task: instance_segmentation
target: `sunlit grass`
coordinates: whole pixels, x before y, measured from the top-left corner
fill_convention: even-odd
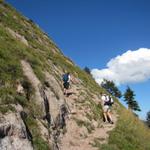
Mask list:
[[[129,111],[124,109],[121,109],[119,114],[120,114],[117,124],[116,128],[111,132],[110,133],[108,144],[104,144],[102,145],[97,143],[96,142],[97,148],[98,146],[100,150],[138,150],[149,150],[150,148],[150,141],[149,143],[150,135],[150,131],[145,125],[145,124],[132,114],[133,113]]]

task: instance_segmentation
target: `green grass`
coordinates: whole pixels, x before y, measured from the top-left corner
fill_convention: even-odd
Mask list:
[[[99,147],[100,150],[149,150],[150,148],[150,143],[149,141],[150,137],[150,133],[149,129],[145,126],[143,122],[141,121],[130,112],[124,109],[121,109],[119,115],[120,113],[120,115],[116,128],[112,131],[110,133],[108,144],[105,144],[101,145],[97,140],[94,146]]]
[[[15,99],[17,102],[18,103],[22,106],[25,107],[27,107],[28,103],[28,101],[26,97],[22,95],[18,95],[18,93],[15,97]]]
[[[23,74],[22,73],[22,69],[20,63],[20,61],[17,55],[17,51],[20,49],[22,49],[23,51],[24,47],[23,46],[19,44],[15,41],[12,38],[6,31],[3,26],[2,28],[1,26],[0,31],[0,78],[1,82],[5,83],[9,82],[10,83],[14,82],[16,79],[21,78]]]
[[[0,112],[3,114],[7,113],[8,111],[15,112],[16,112],[16,110],[13,106],[9,105],[0,105]]]
[[[8,15],[6,10],[7,9],[1,9],[2,13],[4,13],[4,11],[7,15],[2,15],[2,20],[3,24],[16,31],[20,34],[24,36],[28,41],[31,46],[30,48],[27,47],[22,43],[13,38],[2,27],[1,31],[5,32],[6,36],[8,36],[7,38],[3,39],[3,44],[4,42],[8,40],[7,45],[7,49],[8,53],[12,51],[14,51],[10,54],[15,54],[18,60],[19,59],[25,59],[30,63],[34,70],[34,71],[39,79],[43,82],[44,82],[45,78],[42,70],[46,70],[50,72],[52,71],[51,65],[47,64],[47,60],[50,59],[54,64],[54,65],[59,67],[63,70],[70,72],[82,80],[84,84],[84,86],[87,86],[93,93],[98,92],[96,93],[100,92],[100,88],[99,87],[92,78],[93,77],[89,76],[83,71],[78,67],[68,63],[69,59],[66,61],[67,58],[65,57],[60,53],[53,53],[50,49],[55,49],[59,51],[59,50],[56,46],[51,40],[46,42],[47,43],[49,44],[45,45],[41,43],[39,43],[38,38],[46,40],[43,36],[44,35],[39,29],[38,27],[31,22],[27,20],[23,22],[28,22],[30,25],[28,30],[20,20],[22,20],[25,18],[22,18],[17,14],[15,10],[13,10],[13,13],[9,13]],[[16,18],[14,22],[13,15],[17,16],[17,20]],[[31,37],[32,33],[35,37],[36,38]],[[9,46],[12,50],[8,49]],[[6,7],[10,8],[10,5]],[[4,45],[4,43],[2,46],[3,49]],[[9,21],[12,20],[13,18],[13,21]],[[17,65],[14,66],[17,67]],[[33,32],[28,32],[31,31]],[[17,63],[19,66],[18,62]]]
[[[100,104],[96,104],[92,99],[89,99],[90,105],[89,103],[89,107],[90,107],[93,114],[92,113],[92,118],[97,121],[102,119],[102,114],[101,116],[102,112],[102,108]]]
[[[25,120],[26,123],[32,135],[33,140],[32,138],[32,140],[34,149],[37,150],[50,150],[50,148],[47,141],[44,140],[41,136],[39,128],[35,119],[34,119],[30,116],[28,116]]]

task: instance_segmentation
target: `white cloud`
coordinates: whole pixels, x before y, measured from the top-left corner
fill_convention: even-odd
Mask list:
[[[145,81],[149,79],[150,79],[150,49],[145,48],[141,48],[139,49],[134,51],[128,50],[127,52],[112,59],[107,63],[107,67],[104,69],[92,69],[92,71],[91,72],[96,81],[96,82],[100,84],[103,79],[112,80],[118,85],[120,84],[133,83]]]

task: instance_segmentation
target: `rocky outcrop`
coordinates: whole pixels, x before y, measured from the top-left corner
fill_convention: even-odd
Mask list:
[[[46,74],[46,82],[43,86],[35,74],[29,63],[25,61],[21,61],[21,63],[24,74],[27,78],[31,84],[35,91],[33,99],[35,100],[34,102],[38,105],[41,113],[40,116],[33,116],[36,120],[38,126],[36,127],[40,129],[40,131],[41,137],[46,141],[53,147],[52,149],[56,150],[60,149],[58,143],[60,139],[59,137],[61,133],[61,131],[66,125],[66,116],[68,115],[68,111],[65,102],[63,93],[61,88],[57,80],[51,75],[47,73]],[[17,113],[9,112],[8,114],[2,115],[1,113],[0,120],[0,149],[9,150],[11,149],[16,150],[28,150],[33,149],[32,142],[33,142],[32,135],[27,123],[26,124],[26,119],[28,116],[28,110],[26,113],[24,110],[20,105],[15,105],[11,106],[14,107]],[[49,126],[45,127],[45,122]],[[21,84],[18,85],[23,88]],[[18,86],[16,90],[18,93]],[[51,130],[51,134],[50,135],[49,130]],[[22,93],[19,92],[20,96]]]
[[[15,33],[12,29],[8,28],[7,29],[12,36],[27,46],[29,46],[28,42],[25,38],[25,37],[21,35],[16,32]]]
[[[0,149],[3,150],[33,150],[33,148],[31,142],[32,141],[29,141],[27,133],[26,128],[19,113],[16,113],[10,112],[4,115],[0,114]]]
[[[48,130],[51,129],[51,134],[49,138],[51,139],[48,139],[52,142],[52,146],[54,150],[56,150],[60,149],[58,144],[60,139],[61,130],[66,126],[66,118],[68,114],[68,109],[65,102],[63,93],[61,88],[58,82],[53,76],[48,73],[45,73],[46,79],[46,83],[42,86],[41,82],[39,81],[28,62],[22,60],[21,62],[23,70],[25,75],[31,83],[35,90],[35,98],[34,98],[42,111],[43,112],[40,117],[42,120],[46,120],[48,124],[48,128],[46,129],[38,119],[38,124],[40,128],[41,129],[42,129],[41,133],[42,135],[44,130],[48,138]],[[43,138],[45,138],[44,135],[43,136]]]

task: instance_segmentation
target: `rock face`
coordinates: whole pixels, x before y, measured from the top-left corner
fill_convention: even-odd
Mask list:
[[[65,98],[63,94],[62,90],[59,84],[55,78],[51,75],[49,73],[45,73],[47,85],[46,87],[42,87],[42,85],[34,73],[29,63],[25,61],[21,61],[23,71],[25,75],[31,83],[35,90],[35,97],[36,101],[40,107],[39,108],[43,113],[40,114],[43,119],[47,121],[49,128],[51,128],[52,131],[51,138],[50,138],[53,142],[53,147],[57,147],[52,149],[59,149],[58,142],[60,133],[60,129],[63,129],[66,125],[66,117],[68,113],[68,111],[64,98]],[[38,123],[41,129],[42,129],[41,134],[43,134],[44,126],[38,120]]]
[[[29,46],[28,42],[27,41],[24,36],[22,36],[12,30],[12,29],[9,28],[7,29],[12,36],[17,39],[21,42],[27,46]]]
[[[102,139],[103,137],[103,142],[99,140],[100,143],[106,143],[109,136],[107,132],[113,129],[116,124],[112,125],[106,128],[102,122],[101,108],[99,94],[103,89],[100,88],[90,76],[76,66],[75,66],[73,62],[62,54],[56,45],[49,39],[47,35],[40,30],[38,26],[33,23],[34,22],[18,14],[13,8],[1,1],[0,2],[0,58],[1,62],[0,75],[0,150],[51,150],[96,150],[97,148],[93,146],[95,139]],[[63,89],[62,74],[65,72],[71,72],[72,81],[67,97],[63,93]],[[19,81],[19,84],[16,88],[16,81]],[[114,116],[115,123],[118,118]]]
[[[4,115],[0,115],[0,149],[3,150],[33,150],[33,148],[31,142],[28,137],[26,130],[26,128],[19,113],[13,113],[11,112]]]

